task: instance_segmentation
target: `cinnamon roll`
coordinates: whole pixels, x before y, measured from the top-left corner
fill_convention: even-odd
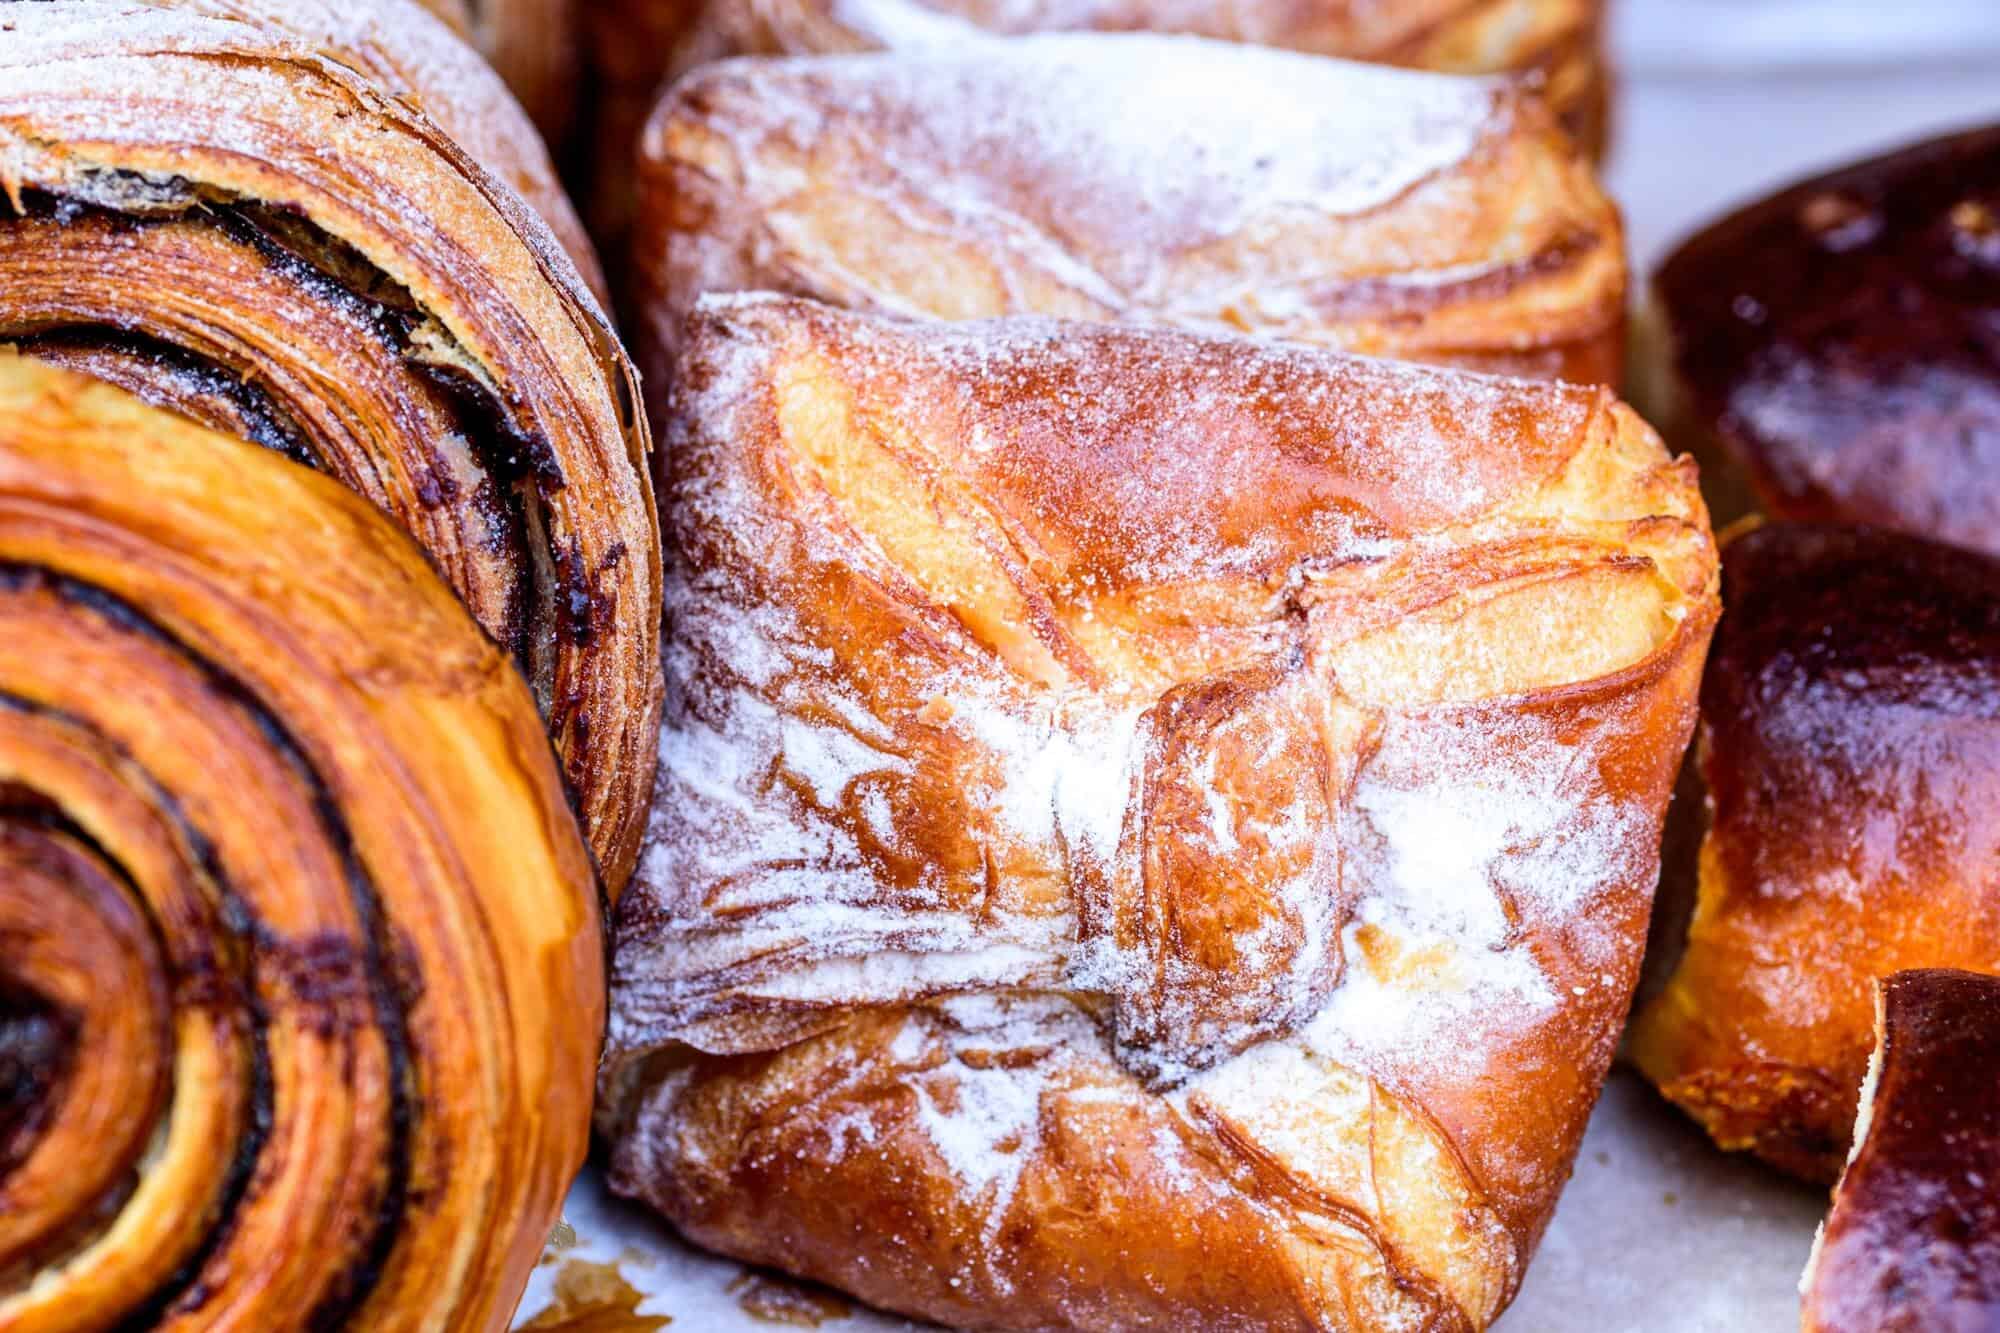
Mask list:
[[[1626,272],[1619,215],[1544,106],[1509,83],[1392,70],[1200,39],[1137,34],[1036,37],[892,54],[724,62],[692,72],[659,105],[643,139],[633,251],[643,368],[650,384],[664,384],[682,320],[702,292],[776,289],[866,310],[956,318],[1032,313],[1302,339],[1367,353],[1576,380],[1615,381],[1622,363]]]
[[[1716,607],[1714,551],[1691,470],[1605,389],[1481,377],[1273,342],[1034,319],[908,324],[768,295],[705,299],[695,310],[665,422],[668,706],[652,850],[621,903],[601,1112],[616,1189],[650,1203],[699,1244],[839,1286],[879,1306],[954,1325],[992,1329],[1485,1328],[1513,1296],[1570,1165],[1629,1005],[1655,876],[1661,824]]]
[[[1857,1143],[1811,1257],[1804,1283],[1803,1333],[1983,1333],[2000,1323],[2000,1203],[1990,1182],[2000,1178],[2000,1100],[1993,1095],[2000,1068],[2000,977],[1943,969],[1899,972],[1879,983],[1876,996],[1876,1044],[1856,1131]]]
[[[210,432],[106,385],[27,359],[0,354],[0,1016],[0,1322],[11,1333],[92,1329],[504,1329],[584,1150],[602,1015],[602,941],[591,864],[527,689],[406,537],[356,495],[269,452]]]
[[[1992,334],[2000,315],[2000,125],[1928,141],[1795,184],[1707,227],[1679,247],[1655,277],[1644,368],[1648,414],[1702,459],[1704,483],[1722,521],[1756,509],[1779,519],[1874,524],[2000,554],[2000,341]]]
[[[1902,969],[1949,967],[1989,970],[2000,957],[2000,609],[2000,560],[1883,530],[1775,523],[1733,539],[1723,551],[1724,614],[1702,686],[1696,773],[1706,792],[1692,918],[1662,990],[1636,1013],[1630,1049],[1640,1069],[1726,1148],[1747,1149],[1791,1172],[1831,1183],[1847,1153],[1869,1054],[1875,980]]]
[[[240,0],[158,9],[58,0],[10,8],[0,59],[0,333],[31,356],[94,374],[205,423],[318,467],[356,489],[408,527],[484,627],[511,652],[536,692],[608,883],[621,886],[636,855],[654,759],[658,692],[658,544],[633,374],[606,320],[547,227],[507,185],[480,167],[384,72],[405,68],[384,47],[366,63],[304,40],[302,33],[366,28],[361,15]]]
[[[1148,31],[1182,34],[1448,73],[1481,74],[1528,71],[1573,136],[1593,154],[1602,148],[1608,97],[1600,36],[1602,0],[1400,0],[1362,5],[1297,4],[1292,0],[1253,0],[1225,5],[1165,0],[803,0],[603,0],[586,8],[584,25],[599,87],[594,140],[593,222],[601,236],[622,235],[631,218],[630,170],[633,146],[656,98],[675,77],[702,63],[733,55],[814,55],[877,49],[914,50],[955,46],[983,36],[1016,36],[1065,31]],[[1206,81],[1198,77],[1173,91],[1196,104],[1211,100]]]

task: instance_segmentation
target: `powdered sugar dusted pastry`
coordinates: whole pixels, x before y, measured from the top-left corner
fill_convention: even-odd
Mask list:
[[[1876,1048],[1856,1130],[1857,1146],[1837,1189],[1804,1282],[1803,1333],[1985,1333],[2000,1325],[2000,1196],[1993,1187],[2000,1163],[2000,977],[1945,969],[1899,972],[1878,984],[1876,1003]]]
[[[1782,523],[1743,533],[1724,549],[1724,615],[1702,685],[1697,767],[1707,790],[1707,826],[1699,852],[1697,900],[1684,948],[1663,989],[1636,1014],[1630,1045],[1640,1069],[1727,1148],[1748,1149],[1797,1174],[1832,1182],[1846,1154],[1872,1038],[1871,1017],[1876,978],[1910,967],[1992,968],[2000,949],[2000,675],[2000,560],[1882,530]]]
[[[517,96],[551,142],[561,143],[575,114],[580,55],[577,25],[578,0],[421,0],[429,8],[476,45]]]
[[[2000,302],[2000,125],[1939,138],[1795,184],[1710,225],[1680,246],[1654,278],[1648,414],[1702,458],[1703,480],[1722,522],[1752,508],[1787,519],[1875,524],[2000,554]]]
[[[665,83],[698,64],[732,55],[814,55],[877,49],[936,49],[979,38],[1068,31],[1150,31],[1183,34],[1450,73],[1483,74],[1530,70],[1569,131],[1590,151],[1602,147],[1607,83],[1599,47],[1602,0],[1376,0],[1363,4],[1246,0],[1221,5],[1210,0],[600,0],[585,11],[586,32],[603,87],[594,135],[598,157],[592,209],[602,235],[624,230],[632,197],[626,181],[636,134]],[[1180,91],[1197,104],[1208,100],[1205,80]]]
[[[7,8],[0,75],[0,340],[317,467],[359,492],[409,530],[487,632],[506,647],[534,689],[604,875],[615,892],[636,859],[655,759],[659,689],[657,536],[635,376],[609,323],[545,221],[418,105],[476,58],[403,0],[343,10],[265,0],[206,0],[160,8],[107,0],[58,0]],[[423,62],[423,46],[391,46],[404,22],[428,26],[441,67]]]
[[[643,140],[634,254],[648,376],[663,383],[686,311],[703,291],[779,289],[865,310],[959,318],[1031,313],[1292,337],[1366,352],[1584,380],[1613,380],[1622,362],[1625,271],[1618,214],[1541,103],[1503,82],[1406,72],[1194,38],[1136,34],[1037,37],[877,55],[723,62],[689,74],[660,105]]]
[[[699,1243],[841,1286],[876,1304],[960,1326],[1028,1329],[1485,1327],[1512,1296],[1566,1174],[1630,999],[1657,863],[1659,832],[1716,606],[1714,553],[1691,474],[1607,390],[1492,379],[1260,341],[1041,320],[902,324],[778,296],[733,296],[697,306],[666,422],[669,704],[653,844],[623,902],[603,1106],[617,1189],[650,1202]]]

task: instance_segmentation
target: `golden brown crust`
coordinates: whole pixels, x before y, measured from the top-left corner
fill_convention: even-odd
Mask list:
[[[1878,982],[1875,1052],[1856,1134],[1859,1141],[1839,1185],[1803,1283],[1803,1333],[1989,1333],[2000,1324],[2000,1202],[1991,1183],[2000,1176],[2000,1099],[1993,1094],[2000,1075],[2000,977],[1928,968],[1897,973]]]
[[[477,166],[426,116],[359,66],[255,25],[197,13],[62,0],[11,11],[0,67],[0,336],[314,463],[375,501],[412,531],[487,629],[516,655],[541,701],[597,855],[614,892],[629,872],[643,827],[657,722],[657,540],[633,375],[604,316],[545,226],[507,186]]]
[[[910,325],[764,295],[699,305],[667,423],[669,714],[652,850],[622,905],[603,1111],[618,1189],[649,1201],[700,1243],[842,1286],[887,1307],[974,1328],[1484,1328],[1512,1295],[1566,1173],[1629,1001],[1655,871],[1661,813],[1692,718],[1694,681],[1716,611],[1713,550],[1690,471],[1604,389],[1489,379],[1260,341],[1038,320]]]
[[[1697,902],[1683,953],[1663,991],[1637,1013],[1630,1046],[1640,1068],[1726,1147],[1751,1150],[1795,1174],[1832,1181],[1846,1153],[1868,1055],[1874,980],[1905,967],[1989,967],[2000,947],[2000,830],[1989,815],[2000,803],[2000,561],[1877,530],[1777,523],[1734,538],[1724,553],[1724,616],[1704,680],[1697,757],[1707,792],[1709,827],[1699,854]]]
[[[527,689],[410,542],[362,499],[310,471],[142,404],[119,390],[9,354],[0,357],[0,935],[0,1044],[15,1079],[0,1126],[0,1325],[19,1333],[99,1327],[432,1329],[498,1333],[505,1325],[586,1147],[591,1081],[602,1021],[602,940],[592,868]]]
[[[685,77],[657,108],[642,143],[633,254],[642,358],[649,382],[664,384],[685,313],[704,291],[780,290],[862,310],[964,319],[1022,313],[1266,335],[1473,368],[1609,383],[1621,371],[1625,270],[1618,214],[1542,105],[1512,85],[1372,67],[1196,38],[1129,34],[1048,36],[931,51],[710,65]]]
[[[1310,0],[1263,0],[1225,5],[1164,0],[913,0],[602,0],[585,14],[586,40],[603,89],[592,137],[597,150],[589,209],[599,236],[623,236],[631,223],[631,150],[662,87],[696,65],[734,55],[809,55],[950,45],[981,35],[1019,36],[1046,32],[1145,31],[1185,34],[1448,73],[1481,74],[1531,70],[1569,132],[1593,154],[1603,147],[1608,97],[1600,44],[1602,0],[1400,0],[1395,4],[1329,5]]]

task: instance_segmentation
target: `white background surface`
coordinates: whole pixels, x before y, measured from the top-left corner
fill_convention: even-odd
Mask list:
[[[2000,118],[2000,0],[1626,0],[1614,2],[1613,44],[1622,78],[1607,180],[1625,208],[1636,272],[1645,274],[1679,237],[1717,212],[1801,174],[1944,129]],[[1744,1161],[1725,1159],[1631,1074],[1615,1073],[1584,1144],[1576,1172],[1517,1302],[1497,1326],[1505,1333],[1753,1333],[1797,1327],[1796,1286],[1825,1197]],[[727,1289],[738,1268],[688,1251],[652,1219],[608,1203],[595,1180],[583,1181],[568,1211],[587,1257],[619,1261],[627,1280],[650,1295],[641,1310],[674,1316],[674,1333],[768,1333],[769,1326],[744,1315]],[[907,1323],[862,1315],[825,1326],[846,1333],[911,1328]],[[553,1266],[539,1270],[522,1310],[531,1315],[545,1304]]]

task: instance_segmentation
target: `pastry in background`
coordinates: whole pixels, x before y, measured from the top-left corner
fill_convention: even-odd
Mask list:
[[[1622,369],[1626,269],[1620,220],[1591,171],[1541,103],[1511,83],[1402,71],[1196,38],[1127,34],[1050,36],[870,55],[724,62],[693,71],[659,105],[644,137],[632,253],[642,367],[649,384],[665,385],[682,321],[703,292],[772,289],[868,311],[962,319],[1029,313],[1298,339],[1368,353],[1573,380],[1613,381]]]
[[[361,498],[309,470],[62,369],[0,352],[0,1070],[0,1326],[12,1330],[321,1328],[501,1333],[584,1156],[603,1013],[603,940],[590,861],[527,688],[403,533]]]
[[[1869,1053],[1875,980],[1905,968],[1953,967],[1988,971],[2000,963],[2000,560],[1885,530],[1784,523],[1755,528],[1725,544],[1722,616],[1703,682],[1695,758],[1707,794],[1692,922],[1663,990],[1637,1011],[1629,1049],[1641,1070],[1727,1149],[1748,1149],[1790,1172],[1830,1183],[1846,1157]]]
[[[473,43],[515,94],[550,144],[560,146],[566,141],[577,111],[581,55],[577,12],[579,0],[419,0]],[[602,0],[581,0],[586,8]]]
[[[1641,350],[1640,404],[1676,445],[1696,452],[1718,524],[1755,509],[1778,518],[1882,525],[2000,555],[2000,200],[2000,126],[1940,138],[1799,183],[1720,220],[1681,245],[1655,276]]]
[[[1603,146],[1608,98],[1600,35],[1602,0],[1394,0],[1360,5],[1273,0],[1189,4],[1179,0],[769,0],[601,0],[585,9],[585,32],[600,87],[592,133],[593,181],[587,207],[600,238],[615,247],[631,221],[630,173],[635,144],[657,98],[674,78],[701,63],[734,55],[817,55],[869,50],[949,47],[982,36],[1017,36],[1060,31],[1147,31],[1184,34],[1449,73],[1478,74],[1529,71],[1570,133],[1593,155]],[[1198,81],[1175,91],[1197,102],[1208,95]]]
[[[1513,1296],[1567,1174],[1628,1009],[1654,886],[1662,815],[1686,739],[1715,603],[1715,554],[1692,475],[1608,389],[1491,378],[1260,340],[1028,318],[963,324],[884,320],[778,295],[733,295],[697,305],[665,422],[668,711],[652,845],[621,906],[601,1115],[616,1190],[651,1204],[698,1244],[839,1286],[879,1306],[951,1325],[985,1329],[1485,1328]]]
[[[0,53],[0,142],[9,206],[0,216],[0,339],[319,468],[354,488],[405,526],[533,686],[607,881],[615,893],[636,858],[657,749],[659,586],[657,540],[634,375],[604,315],[547,226],[509,186],[482,168],[406,95],[413,86],[375,81],[405,66],[383,46],[366,59],[300,41],[306,30],[362,31],[364,18],[264,1],[141,10],[78,0],[11,7]],[[426,26],[464,64],[471,60],[442,30],[398,0],[401,17]],[[492,106],[508,104],[486,77]]]
[[[1879,983],[1876,1004],[1876,1046],[1856,1128],[1857,1146],[1838,1187],[1805,1275],[1803,1333],[1984,1333],[2000,1325],[2000,1100],[2000,978],[1948,969],[1901,972]]]

